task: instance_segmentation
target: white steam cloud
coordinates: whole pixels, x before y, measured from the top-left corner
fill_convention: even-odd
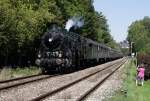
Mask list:
[[[81,17],[74,17],[70,19],[69,19],[66,24],[65,28],[68,32],[72,27],[76,28],[79,27],[79,28],[83,26],[84,22],[83,18]]]

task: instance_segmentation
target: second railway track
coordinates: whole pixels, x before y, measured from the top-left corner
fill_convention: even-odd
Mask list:
[[[93,92],[100,86],[111,76],[123,65],[126,61],[123,61],[122,63],[118,65],[118,67],[114,70],[101,80],[94,86],[90,89],[87,91],[85,92],[87,93],[85,93],[79,97],[76,101],[81,101],[85,100],[88,96],[91,96],[89,95]]]
[[[0,84],[3,83],[14,82],[12,81],[22,80],[28,78],[36,77],[41,75],[43,74],[37,74],[35,75],[27,76],[23,77],[19,77],[11,79],[6,80],[2,80],[1,79]]]
[[[37,101],[41,100],[46,99],[60,92],[64,91],[64,90],[72,87],[84,80],[89,78],[90,77],[95,75],[100,72],[105,70],[107,68],[105,67],[111,68],[112,65],[117,66],[116,62],[117,63],[119,63],[119,62],[124,60],[125,59],[121,59],[107,64],[105,64],[101,66],[96,69],[97,68],[90,68],[86,70],[84,70],[77,72],[69,74],[57,76],[52,78],[48,76],[45,78],[49,78],[51,79],[43,80],[42,80],[38,82],[34,83],[30,83],[30,85],[25,85],[18,88],[17,86],[11,87],[9,88],[15,88],[13,89],[2,88],[1,90],[3,90],[7,89],[7,91],[0,91],[0,98],[5,99],[5,101],[15,100],[18,101],[22,100],[29,101],[27,100]],[[33,81],[32,81],[30,82],[35,82]],[[20,84],[18,85],[23,85],[21,84]],[[80,73],[80,77],[79,75]],[[38,81],[37,79],[36,81]]]
[[[109,77],[117,70],[119,69],[121,65],[125,63],[126,60],[122,60],[120,64],[119,62],[119,66],[118,63],[116,63],[112,65],[110,65],[106,68],[104,68],[100,70],[90,74],[79,79],[65,85],[61,87],[59,87],[59,88],[49,92],[45,94],[43,94],[31,100],[32,101],[38,101],[43,100],[58,93],[63,91],[64,90],[69,88],[75,85],[76,84],[77,84],[86,79],[94,75],[96,75],[96,74],[101,72],[112,67],[113,66],[117,66],[117,68],[115,70],[105,77],[97,84],[84,94],[76,100],[79,101],[81,101],[87,97],[92,91],[95,91],[93,90],[97,88],[95,87],[97,87],[101,84]]]
[[[47,79],[58,75],[46,75],[38,74],[36,75],[35,75],[24,77],[17,78],[8,80],[0,81],[0,90],[4,90],[15,87],[29,83],[35,82],[38,81],[45,79]]]

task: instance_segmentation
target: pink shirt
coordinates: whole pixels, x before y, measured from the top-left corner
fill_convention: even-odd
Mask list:
[[[138,71],[139,71],[138,76],[140,77],[144,77],[144,73],[145,69],[143,68],[139,68]]]

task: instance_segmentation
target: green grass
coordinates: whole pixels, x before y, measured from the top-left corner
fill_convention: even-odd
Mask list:
[[[135,65],[133,61],[131,61],[130,65],[125,69],[127,69],[127,73],[125,74],[129,74],[126,77],[125,82],[124,80],[123,88],[121,90],[117,91],[115,95],[110,99],[107,101],[150,101],[150,79],[149,81],[145,81],[144,84],[144,86],[136,86],[135,83],[136,73],[136,69]],[[125,92],[126,90],[126,94]]]
[[[41,69],[38,67],[28,67],[22,68],[18,67],[14,69],[7,67],[5,67],[1,70],[0,75],[0,80],[4,80],[13,78],[27,76],[41,73]]]

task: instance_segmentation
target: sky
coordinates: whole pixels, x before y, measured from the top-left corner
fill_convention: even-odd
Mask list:
[[[150,18],[150,0],[94,0],[94,7],[96,11],[101,12],[102,12],[104,16],[105,16],[108,21],[108,23],[110,31],[111,34],[115,41],[116,40],[118,42],[125,40],[127,36],[128,27],[132,24],[131,23],[137,20],[140,20],[144,18],[144,16],[149,16]]]

